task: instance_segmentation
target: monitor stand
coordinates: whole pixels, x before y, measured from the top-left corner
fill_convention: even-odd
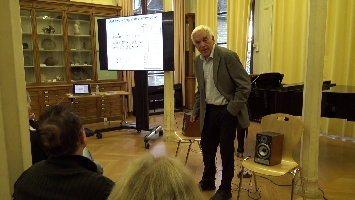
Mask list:
[[[151,132],[144,137],[145,149],[149,149],[150,146],[149,141],[154,135],[159,134],[159,136],[163,136],[163,131],[161,126],[159,125],[152,127],[149,126],[149,113],[148,90],[148,76],[147,71],[134,71],[135,85],[135,90],[133,106],[135,107],[136,113],[135,112],[136,118],[136,123],[127,123],[126,121],[127,113],[125,100],[125,96],[121,97],[122,102],[123,118],[119,126],[104,128],[95,130],[94,133],[98,139],[102,139],[102,133],[112,131],[126,129],[136,129],[139,134],[143,130],[149,131]]]

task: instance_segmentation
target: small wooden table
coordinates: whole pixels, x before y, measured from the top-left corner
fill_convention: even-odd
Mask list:
[[[127,118],[127,111],[125,101],[125,97],[127,98],[130,93],[125,91],[108,91],[110,92],[105,92],[93,93],[90,95],[75,95],[69,94],[67,95],[71,102],[72,103],[73,103],[74,99],[81,98],[95,98],[107,96],[114,96],[121,95],[123,116],[120,126],[111,127],[98,129],[95,130],[94,133],[98,139],[102,139],[102,133],[112,131],[124,129],[136,129],[136,123],[128,124],[126,120]],[[150,127],[149,130],[151,132],[144,137],[145,148],[148,150],[150,146],[149,141],[154,135],[159,134],[159,136],[163,135],[163,131],[161,126],[159,125],[160,126]],[[140,129],[136,131],[140,132]]]
[[[123,117],[121,123],[121,124],[123,123],[127,124],[127,120],[126,122],[127,116],[127,110],[125,102],[125,100],[128,96],[131,93],[124,91],[110,91],[108,92],[100,92],[96,93],[94,92],[90,94],[92,95],[74,95],[70,93],[68,94],[67,95],[71,102],[72,104],[74,100],[74,99],[83,98],[95,98],[107,96],[123,96],[121,97],[122,105],[122,109]]]

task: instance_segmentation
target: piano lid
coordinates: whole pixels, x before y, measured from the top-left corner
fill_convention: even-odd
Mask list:
[[[257,88],[268,89],[277,88],[281,86],[282,80],[284,76],[284,74],[282,74],[275,72],[271,72],[273,73],[265,73],[254,76],[251,76],[251,81],[252,87]]]

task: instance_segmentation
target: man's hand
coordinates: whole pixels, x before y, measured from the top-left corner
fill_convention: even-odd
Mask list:
[[[196,120],[196,115],[192,114],[190,117],[190,121],[193,122],[197,121]]]
[[[29,120],[34,120],[35,118],[35,114],[34,113],[30,113]]]

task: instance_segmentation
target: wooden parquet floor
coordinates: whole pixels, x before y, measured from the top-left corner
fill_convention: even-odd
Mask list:
[[[141,155],[148,153],[156,155],[164,155],[175,156],[177,144],[176,142],[163,142],[163,136],[159,137],[158,134],[150,140],[150,149],[145,149],[143,140],[145,135],[149,133],[145,131],[139,133],[131,128],[119,131],[114,131],[103,133],[103,139],[98,139],[94,136],[87,138],[88,144],[87,146],[95,160],[101,163],[104,169],[104,175],[115,181],[119,178],[120,174],[132,160]],[[320,136],[319,152],[319,178],[318,182],[319,188],[323,190],[325,198],[329,200],[351,200],[355,199],[355,143],[352,141],[344,141],[340,139],[334,139],[324,136]],[[261,197],[260,200],[281,200],[290,199],[291,186],[278,186],[271,182],[272,181],[280,185],[291,185],[291,175],[289,174],[282,177],[268,177],[270,180],[265,179],[257,175],[257,185],[260,189],[260,193],[252,193],[255,184],[249,179],[243,179],[241,195],[241,200],[254,199]],[[202,156],[197,143],[193,143],[191,152],[186,165],[193,173],[197,184],[201,178],[203,170]],[[252,122],[249,128],[249,133],[248,137],[245,141],[245,151],[244,156],[254,156],[255,138],[256,133],[261,131],[260,123]],[[235,176],[233,180],[233,199],[236,199],[239,181],[237,174],[241,168],[241,159],[236,157],[235,160]],[[84,126],[93,130],[100,128],[120,125],[120,121],[90,124]],[[160,125],[164,128],[164,119],[163,115],[150,116],[150,126]],[[185,161],[188,143],[182,143],[177,157],[183,162]],[[218,170],[216,177],[216,185],[218,189],[220,183],[221,171],[221,160],[218,153],[216,161]],[[181,129],[183,113],[175,113],[176,123],[176,129]],[[293,153],[295,159],[298,163],[300,154],[300,145],[297,145]],[[203,192],[206,200],[213,196],[213,191]],[[127,122],[134,122],[134,117],[129,117]],[[296,199],[302,199],[302,197],[296,195]],[[250,192],[246,191],[250,188]]]

